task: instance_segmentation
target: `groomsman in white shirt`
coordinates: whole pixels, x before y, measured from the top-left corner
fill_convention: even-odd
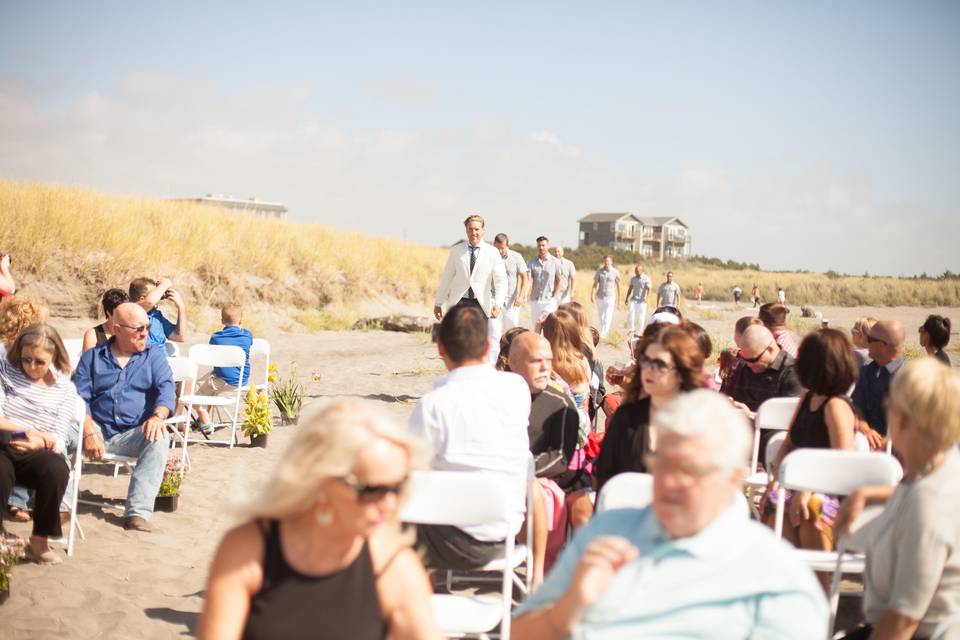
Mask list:
[[[560,262],[549,253],[549,239],[541,235],[537,240],[538,255],[533,257],[528,263],[531,279],[530,296],[531,328],[536,331],[541,316],[557,310],[559,303],[560,287],[561,281]]]
[[[560,285],[559,290],[560,294],[559,299],[560,304],[571,303],[575,290],[575,284],[576,268],[574,264],[571,260],[564,258],[564,249],[559,245],[554,248],[554,255],[560,263]]]
[[[529,289],[529,275],[527,266],[521,254],[509,248],[509,240],[507,234],[502,233],[495,235],[494,244],[503,259],[507,278],[507,289],[504,309],[501,315],[503,332],[519,325],[519,317],[521,309],[526,301]]]

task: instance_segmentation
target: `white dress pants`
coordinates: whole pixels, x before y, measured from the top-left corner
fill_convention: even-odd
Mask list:
[[[597,298],[596,302],[599,318],[600,325],[599,330],[601,337],[606,337],[610,330],[612,322],[614,310],[616,305],[616,298],[611,296],[606,298]]]
[[[488,318],[488,340],[489,344],[488,361],[495,367],[499,355],[500,347],[500,340],[503,330],[503,321],[504,315],[502,311],[497,318]]]
[[[641,301],[630,299],[628,304],[627,321],[627,327],[629,332],[633,333],[634,331],[641,332],[645,328],[646,316],[646,309],[647,305],[645,301]]]
[[[501,313],[502,323],[502,331],[505,332],[512,328],[519,326],[519,319],[521,307],[519,306],[510,305],[506,310]]]
[[[540,316],[545,313],[551,313],[557,310],[558,304],[555,298],[543,302],[531,301],[531,329],[536,331],[537,326],[537,322]]]

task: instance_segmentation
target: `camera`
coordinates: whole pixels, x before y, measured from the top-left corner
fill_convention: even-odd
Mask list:
[[[161,300],[170,299],[172,294],[173,289],[167,289],[162,295]]]

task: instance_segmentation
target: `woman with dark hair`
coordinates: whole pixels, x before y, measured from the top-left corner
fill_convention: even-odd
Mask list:
[[[775,506],[778,468],[785,456],[796,448],[828,448],[850,450],[854,448],[855,415],[849,399],[846,394],[857,379],[858,369],[853,354],[853,346],[846,334],[838,330],[827,328],[808,334],[801,343],[795,365],[795,370],[801,384],[806,390],[801,398],[785,440],[768,469],[771,480],[765,499],[766,505]],[[816,493],[787,491],[785,510],[788,515],[783,526],[783,536],[795,545],[806,549],[829,550],[833,547],[832,529],[838,506],[837,497]],[[773,514],[769,514],[767,524],[773,524]]]
[[[928,316],[925,322],[919,329],[919,335],[920,345],[925,348],[927,354],[939,360],[948,366],[951,366],[951,362],[944,349],[949,342],[951,330],[951,322],[949,318],[942,316],[933,314]]]
[[[622,472],[644,472],[645,468],[642,461],[643,455],[656,448],[648,427],[657,411],[680,393],[704,387],[703,368],[704,359],[701,348],[684,328],[672,326],[663,329],[653,337],[640,339],[636,348],[637,371],[625,389],[624,401],[614,414],[601,446],[600,452],[594,466],[594,474],[598,493],[611,477]]]
[[[112,315],[114,310],[121,304],[128,301],[128,295],[124,290],[117,288],[113,288],[106,291],[101,298],[101,303],[104,314],[105,321],[89,329],[84,333],[82,349],[85,352],[93,347],[98,346],[106,342],[113,334],[113,328]]]
[[[495,368],[500,371],[510,371],[509,364],[509,353],[513,340],[522,333],[528,331],[528,328],[518,326],[508,330],[500,337],[499,344],[499,352]]]

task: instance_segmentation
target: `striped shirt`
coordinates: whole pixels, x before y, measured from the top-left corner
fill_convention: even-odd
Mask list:
[[[5,355],[0,358],[0,416],[17,425],[52,434],[56,438],[58,451],[63,452],[66,447],[67,433],[74,428],[79,398],[75,387],[68,377],[54,373],[57,381],[51,386],[45,386],[31,381],[19,367],[9,362]]]

